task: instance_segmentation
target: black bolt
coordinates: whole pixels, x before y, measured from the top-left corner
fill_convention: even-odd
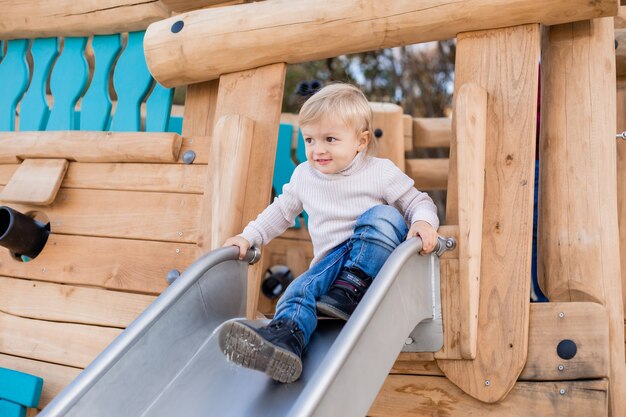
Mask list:
[[[374,132],[374,136],[377,138],[379,138],[383,136],[383,132],[380,128],[376,128]]]
[[[576,355],[577,351],[577,346],[575,342],[569,339],[565,339],[560,342],[557,347],[557,353],[560,358],[567,360],[572,359]]]
[[[177,21],[171,26],[171,29],[172,33],[176,33],[180,32],[183,28],[184,26],[184,22],[181,20]]]

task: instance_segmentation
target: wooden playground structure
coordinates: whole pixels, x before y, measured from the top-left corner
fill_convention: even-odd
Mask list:
[[[382,152],[412,176],[421,189],[447,189],[446,220],[438,233],[457,238],[457,248],[441,257],[441,289],[445,346],[436,353],[401,353],[369,412],[369,416],[626,416],[626,368],[624,329],[626,277],[626,229],[626,141],[614,137],[626,128],[626,31],[626,12],[617,0],[462,0],[385,1],[273,0],[258,1],[178,0],[22,1],[0,0],[0,203],[51,225],[45,248],[33,259],[18,259],[6,249],[0,250],[0,367],[44,378],[41,400],[23,397],[1,387],[19,380],[15,373],[0,373],[0,415],[6,405],[34,417],[167,287],[166,276],[173,270],[182,271],[201,254],[218,247],[264,208],[271,198],[275,159],[280,164],[279,126],[288,124],[287,155],[298,134],[291,115],[280,115],[287,64],[401,45],[457,38],[453,120],[410,119],[395,105],[375,103],[376,125],[383,131]],[[271,302],[259,296],[261,278],[270,264],[285,263],[297,274],[309,265],[310,251],[303,226],[270,243],[262,261],[250,268],[248,316],[271,310]],[[535,154],[540,154],[538,257],[540,284],[550,303],[529,303]],[[405,151],[427,146],[450,147],[450,160],[404,159]],[[187,86],[182,122],[171,115],[173,87]],[[536,146],[539,82],[541,86],[539,150]],[[26,376],[22,393],[37,385]]]

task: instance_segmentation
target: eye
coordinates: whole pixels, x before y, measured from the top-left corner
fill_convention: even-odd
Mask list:
[[[312,138],[306,137],[308,138],[304,138],[304,140],[305,144],[309,145],[312,144],[313,140]]]
[[[338,140],[334,137],[327,137],[326,140],[327,142],[332,143],[337,141]]]

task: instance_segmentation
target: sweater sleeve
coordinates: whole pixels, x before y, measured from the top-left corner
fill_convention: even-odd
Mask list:
[[[439,220],[437,214],[437,208],[429,195],[425,192],[421,192],[414,187],[414,181],[403,172],[391,161],[385,159],[383,167],[385,182],[384,192],[387,203],[398,209],[403,215],[406,221],[410,224],[420,220],[426,221],[436,230],[439,226]]]
[[[248,224],[240,235],[249,241],[252,246],[260,247],[269,243],[272,239],[281,234],[288,228],[295,224],[295,217],[302,212],[303,208],[297,192],[299,180],[299,167],[297,167],[288,183],[283,186],[282,192],[264,211],[260,213],[256,219]]]

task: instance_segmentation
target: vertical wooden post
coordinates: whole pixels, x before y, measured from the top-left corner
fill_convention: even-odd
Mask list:
[[[455,91],[464,83],[474,83],[487,90],[487,99],[484,206],[478,323],[478,346],[475,360],[437,360],[438,365],[448,378],[468,394],[482,401],[491,403],[499,401],[512,389],[526,362],[528,338],[533,192],[539,49],[539,25],[533,25],[459,34],[457,40]],[[457,146],[451,144],[451,168],[456,166],[453,153]],[[455,186],[449,181],[448,191],[454,193]],[[454,201],[458,211],[458,193]]]
[[[622,297],[623,305],[626,305],[626,140],[619,139],[617,142],[617,187],[619,232],[621,268],[622,286]],[[626,131],[626,80],[618,80],[617,87],[617,134]],[[626,7],[621,7],[620,9],[626,9]]]
[[[605,305],[609,319],[610,355],[610,416],[622,415],[626,405],[623,307],[620,274],[619,241],[617,222],[615,121],[615,60],[613,18],[604,18],[548,27],[544,28],[542,39],[542,79],[540,177],[540,199],[538,241],[539,274],[546,294],[551,301],[594,301]]]
[[[241,190],[243,196],[239,224],[236,230],[231,230],[231,235],[241,232],[247,223],[255,218],[268,205],[271,195],[273,174],[286,68],[286,64],[280,63],[226,75],[220,77],[214,120],[219,121],[225,116],[238,115],[250,120],[254,126],[251,139],[249,161],[247,169],[247,177],[243,182]],[[262,274],[261,261],[249,269],[247,316],[255,319]],[[210,210],[206,208],[203,212],[202,224],[203,246],[206,250],[212,249],[211,242],[214,235],[212,227],[217,223],[210,218]],[[213,195],[214,182],[208,178],[204,197]],[[227,137],[217,137],[218,131],[214,129],[212,141],[230,139]],[[220,167],[209,167],[209,175],[216,170]],[[221,160],[223,164],[233,163],[233,160]],[[236,215],[234,211],[228,215]]]

